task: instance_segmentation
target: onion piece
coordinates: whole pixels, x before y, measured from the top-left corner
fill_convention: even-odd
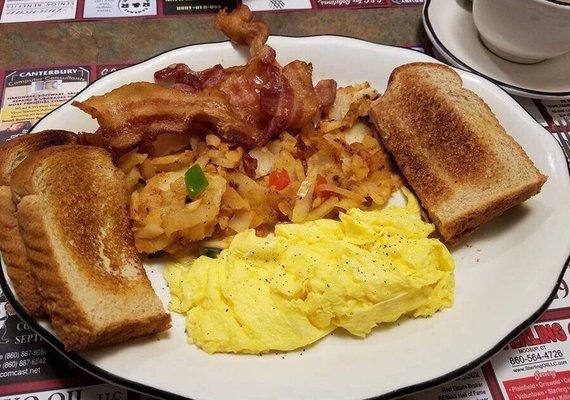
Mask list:
[[[302,199],[307,196],[308,193],[311,188],[311,181],[309,178],[305,178],[301,183],[296,195],[300,199]]]
[[[261,147],[259,148],[255,148],[248,152],[249,156],[257,160],[256,178],[260,178],[269,174],[273,168],[275,160],[275,155],[266,148],[268,147]]]
[[[248,229],[253,219],[254,215],[253,211],[249,211],[243,210],[245,211],[239,211],[235,213],[233,217],[229,221],[227,226],[236,232],[240,232]]]
[[[304,222],[311,209],[313,197],[313,193],[315,188],[315,176],[308,176],[301,184],[297,193],[297,198],[295,202],[294,207],[292,211],[291,220],[294,223]]]
[[[353,126],[345,132],[345,141],[348,145],[355,143],[362,143],[366,135],[370,135],[369,128],[364,124],[360,122]]]
[[[341,188],[331,184],[321,184],[323,185],[319,185],[319,189],[325,191],[336,193],[342,196],[362,202],[363,198],[363,196],[359,194],[352,191],[346,190],[348,189]]]
[[[306,221],[311,221],[323,218],[332,211],[339,202],[338,198],[333,196],[329,198],[324,202],[307,214]]]
[[[220,239],[204,240],[202,243],[203,246],[208,247],[215,247],[224,249],[228,247],[232,240],[234,236],[232,235]]]

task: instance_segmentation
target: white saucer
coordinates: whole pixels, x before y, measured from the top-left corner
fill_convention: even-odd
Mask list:
[[[423,12],[423,23],[428,36],[435,47],[448,62],[455,66],[478,74],[499,85],[509,93],[520,96],[543,99],[570,99],[570,53],[535,64],[526,65],[510,62],[495,55],[482,44],[473,21],[471,10],[472,2],[468,0],[425,0]]]

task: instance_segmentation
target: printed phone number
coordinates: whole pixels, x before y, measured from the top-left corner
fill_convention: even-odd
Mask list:
[[[44,357],[45,358],[24,359],[18,360],[6,361],[2,364],[2,368],[5,369],[22,367],[42,365],[47,363],[47,359]]]
[[[550,351],[547,351],[529,354],[510,357],[509,361],[512,366],[531,363],[543,361],[549,361],[562,359],[564,358],[562,350],[554,350]]]
[[[25,350],[18,352],[11,352],[5,353],[3,358],[6,360],[15,359],[21,357],[23,358],[31,356],[39,356],[46,355],[47,353],[47,349],[41,349]]]

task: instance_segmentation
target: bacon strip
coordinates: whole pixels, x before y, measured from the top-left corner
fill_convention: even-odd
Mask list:
[[[219,12],[217,17],[216,24],[217,28],[221,31],[233,42],[239,45],[246,45],[250,47],[250,55],[253,57],[257,55],[262,51],[269,36],[269,29],[266,23],[258,21],[253,21],[253,14],[248,7],[244,5],[240,5],[233,11],[228,13],[225,9]]]
[[[154,73],[155,80],[165,86],[171,86],[181,90],[193,92],[199,91],[209,87],[215,86],[221,82],[226,78],[227,74],[223,67],[219,63],[211,68],[198,72],[191,70],[186,64],[176,63]]]
[[[236,118],[236,114],[224,93],[212,87],[197,93],[188,93],[145,82],[139,82],[122,86],[102,96],[94,96],[83,102],[74,102],[73,105],[88,113],[98,120],[103,137],[107,138],[107,146],[113,149],[125,149],[133,147],[145,139],[151,140],[159,134],[182,134],[191,132],[193,122],[216,130],[224,139],[251,147],[265,142],[266,132],[257,128],[255,124]]]
[[[253,13],[244,5],[229,13],[225,11],[218,13],[217,26],[235,43],[250,46],[250,59],[246,65],[224,69],[220,64],[202,71],[194,71],[184,64],[174,64],[155,73],[156,84],[142,82],[126,85],[101,96],[95,96],[83,102],[74,102],[73,104],[97,119],[108,147],[112,150],[125,150],[163,133],[178,134],[193,134],[197,125],[215,132],[225,139],[249,147],[262,145],[286,130],[294,132],[308,123],[324,109],[334,102],[337,84],[332,80],[322,81],[313,87],[311,64],[296,60],[282,67],[276,61],[275,51],[266,44],[269,32],[265,23],[253,21]]]

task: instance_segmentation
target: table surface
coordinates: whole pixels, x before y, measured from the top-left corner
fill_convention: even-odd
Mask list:
[[[213,23],[215,16],[210,14],[171,18],[103,21],[13,24],[0,26],[0,68],[14,68],[51,65],[110,63],[120,61],[138,62],[170,49],[190,44],[225,40],[224,36],[216,30]],[[302,36],[324,34],[334,34],[354,37],[378,43],[402,46],[410,46],[429,43],[421,22],[421,7],[397,7],[353,10],[287,11],[272,13],[257,13],[258,19],[268,22],[272,34]]]

